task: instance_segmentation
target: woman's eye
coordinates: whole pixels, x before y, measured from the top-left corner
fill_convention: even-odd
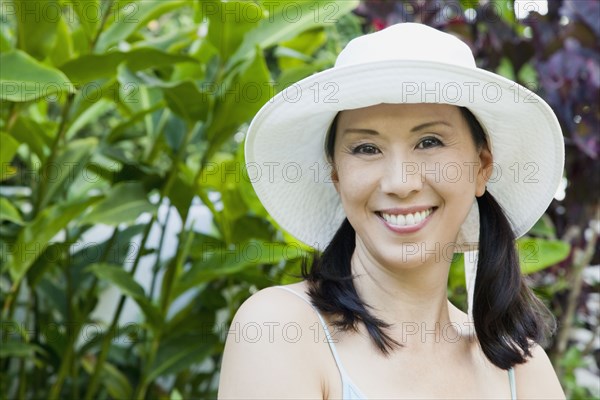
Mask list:
[[[379,153],[379,149],[375,146],[370,144],[365,144],[361,145],[355,146],[352,152],[355,154],[375,154]]]
[[[425,138],[419,143],[417,147],[426,149],[427,148],[435,147],[440,145],[441,147],[442,143],[439,139],[435,138]]]

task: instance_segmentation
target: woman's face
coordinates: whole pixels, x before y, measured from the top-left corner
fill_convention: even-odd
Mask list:
[[[338,119],[333,158],[335,168],[332,177],[349,221],[357,233],[357,245],[379,264],[390,267],[410,268],[431,260],[450,262],[459,229],[477,196],[483,195],[491,167],[492,156],[487,149],[477,149],[468,126],[458,107],[438,104],[382,104],[374,106],[341,112]]]

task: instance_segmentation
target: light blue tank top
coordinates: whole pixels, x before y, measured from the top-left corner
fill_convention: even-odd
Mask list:
[[[320,321],[327,339],[329,346],[341,376],[342,386],[342,400],[367,400],[367,398],[353,382],[345,370],[336,350],[333,339],[325,321],[317,309],[309,301],[293,290],[283,286],[274,286],[289,291],[303,300],[313,308],[317,315]],[[508,374],[511,396],[511,400],[517,400],[514,370],[512,367],[508,370]]]

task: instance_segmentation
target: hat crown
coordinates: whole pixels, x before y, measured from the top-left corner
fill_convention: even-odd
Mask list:
[[[337,58],[335,67],[340,67],[389,60],[420,61],[436,62],[456,65],[469,68],[476,68],[475,60],[469,46],[456,37],[425,25],[414,23],[403,23],[390,26],[380,31],[358,37],[350,41]]]

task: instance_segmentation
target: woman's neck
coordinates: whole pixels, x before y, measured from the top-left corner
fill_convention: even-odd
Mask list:
[[[371,257],[359,241],[352,258],[352,272],[355,277],[354,284],[359,295],[364,302],[370,306],[369,310],[372,314],[386,322],[393,325],[388,332],[396,339],[407,344],[417,339],[421,343],[436,343],[449,334],[454,335],[454,328],[450,313],[447,296],[447,285],[449,265],[449,261],[443,259],[429,260],[417,266],[396,268],[384,267]]]

